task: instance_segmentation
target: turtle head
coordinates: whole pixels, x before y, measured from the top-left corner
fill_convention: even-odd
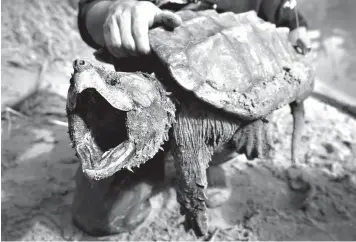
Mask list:
[[[151,76],[141,73],[129,73],[117,72],[98,67],[86,60],[76,60],[73,64],[74,73],[71,77],[67,100],[67,109],[69,125],[69,133],[74,147],[81,162],[84,173],[92,179],[101,179],[109,177],[118,171],[125,168],[130,170],[141,165],[153,157],[160,149],[163,144],[168,138],[168,133],[175,116],[175,106],[161,83]]]

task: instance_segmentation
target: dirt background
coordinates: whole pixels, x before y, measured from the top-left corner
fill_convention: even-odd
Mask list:
[[[2,105],[1,148],[1,240],[197,240],[192,233],[185,233],[182,224],[183,218],[179,215],[174,190],[170,188],[150,200],[154,208],[148,222],[133,232],[102,238],[93,238],[74,227],[71,221],[70,207],[73,195],[75,171],[79,164],[69,144],[64,109],[72,61],[78,57],[92,57],[92,50],[82,42],[76,29],[76,1],[52,0],[2,0],[1,5],[1,101]],[[306,101],[306,126],[300,153],[305,154],[301,160],[303,173],[315,188],[315,193],[306,200],[307,194],[300,192],[294,192],[289,189],[285,172],[290,164],[291,117],[288,107],[277,111],[273,121],[275,150],[271,159],[248,161],[242,155],[224,165],[229,175],[233,190],[231,198],[222,208],[210,210],[211,234],[204,240],[356,240],[356,122],[354,118],[318,100],[320,96],[315,95]],[[355,20],[356,1],[350,0],[304,0],[299,2],[300,8],[310,21],[311,29],[320,30],[320,36],[314,34],[315,49],[318,53],[318,81],[315,92],[352,104],[356,103],[355,46],[356,31],[352,28]],[[167,160],[167,169],[171,170],[172,161]],[[28,90],[39,90],[29,96]]]

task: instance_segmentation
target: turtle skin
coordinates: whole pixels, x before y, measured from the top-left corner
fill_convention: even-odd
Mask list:
[[[208,230],[206,189],[208,184],[206,171],[213,155],[220,147],[228,144],[232,150],[244,154],[250,159],[264,157],[273,147],[270,137],[268,117],[275,110],[290,103],[294,117],[293,148],[297,145],[303,120],[303,101],[311,92],[313,87],[314,71],[302,57],[298,55],[288,41],[287,30],[265,22],[252,12],[236,15],[232,13],[219,14],[210,10],[197,13],[189,11],[179,13],[185,22],[173,31],[157,28],[150,31],[149,35],[153,54],[147,72],[154,72],[154,77],[145,73],[123,72],[113,72],[96,67],[87,61],[79,60],[74,63],[74,73],[69,91],[67,108],[69,123],[70,135],[81,162],[87,166],[83,170],[91,179],[104,179],[123,169],[135,169],[152,158],[164,143],[168,143],[175,160],[177,175],[177,197],[180,204],[182,214],[186,215],[186,229],[193,229],[198,236],[206,235]],[[118,71],[139,66],[137,60],[114,60],[102,51],[100,59],[111,61]],[[126,129],[123,140],[113,137],[109,145],[103,146],[106,141],[92,136],[93,130],[99,138],[104,131],[114,134]],[[103,118],[99,119],[92,113],[92,109],[103,110],[105,104],[114,108]],[[126,116],[124,124],[105,126],[106,122],[119,119],[120,114]],[[98,93],[106,102],[99,104],[95,97]],[[89,89],[93,92],[88,97],[83,94]]]

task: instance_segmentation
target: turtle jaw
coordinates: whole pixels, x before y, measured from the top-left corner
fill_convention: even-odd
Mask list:
[[[104,76],[89,62],[82,60],[78,60],[73,63],[74,69],[70,82],[71,84],[68,93],[67,104],[67,108],[70,114],[76,114],[79,122],[73,122],[75,133],[73,143],[77,154],[81,162],[83,172],[88,178],[98,180],[107,178],[124,168],[130,169],[135,166],[139,165],[139,161],[144,160],[141,156],[142,151],[137,146],[137,141],[132,141],[128,136],[128,128],[126,122],[127,114],[132,110],[132,100],[124,93],[120,89],[115,88],[114,96]],[[84,127],[84,130],[79,127]]]
[[[118,171],[125,167],[129,167],[136,156],[137,146],[129,139],[126,121],[128,112],[113,108],[110,103],[105,100],[95,89],[89,88],[75,94],[77,95],[74,97],[78,103],[78,109],[87,109],[84,107],[91,107],[93,111],[89,116],[95,118],[89,118],[84,115],[78,115],[80,123],[86,128],[83,133],[79,129],[75,129],[77,133],[76,137],[81,137],[75,142],[75,148],[81,162],[83,172],[91,179],[98,180],[104,179],[113,175]],[[101,118],[98,121],[95,117]]]
[[[130,170],[141,165],[146,162],[159,152],[164,142],[168,140],[168,132],[174,120],[175,114],[175,106],[161,84],[155,78],[136,74],[124,74],[98,68],[85,61],[78,60],[73,63],[74,71],[70,83],[70,88],[68,92],[67,111],[69,115],[72,142],[82,165],[82,170],[89,178],[97,180],[106,178],[123,169]]]
[[[88,88],[80,90],[73,88],[72,92],[68,92],[72,95],[67,105],[71,115],[76,115],[77,122],[73,122],[74,138],[73,143],[84,173],[89,179],[99,180],[107,178],[113,175],[126,166],[129,167],[137,151],[136,145],[129,139],[126,122],[127,112],[115,108],[93,88]],[[87,113],[88,107],[90,107],[90,113]],[[72,105],[72,110],[68,107]],[[75,105],[72,104],[74,99]]]
[[[134,143],[128,140],[121,143],[114,148],[104,153],[99,161],[94,162],[87,160],[82,160],[82,167],[83,171],[90,179],[99,180],[107,178],[113,175],[122,168],[124,164],[130,163],[130,159],[134,157],[136,149]]]

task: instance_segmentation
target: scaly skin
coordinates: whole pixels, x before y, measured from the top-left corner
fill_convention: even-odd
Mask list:
[[[177,192],[182,212],[186,217],[187,229],[193,229],[198,236],[206,235],[208,231],[208,226],[206,189],[208,185],[206,170],[213,154],[222,146],[230,145],[231,149],[252,159],[265,156],[272,148],[272,142],[269,135],[269,123],[267,118],[248,121],[205,103],[192,95],[183,95],[184,91],[177,91],[173,94],[168,93],[162,83],[150,76],[140,73],[133,73],[113,72],[98,68],[85,61],[75,61],[74,66],[75,72],[72,79],[68,97],[67,110],[68,114],[70,137],[83,165],[94,164],[90,169],[84,169],[85,173],[93,179],[105,179],[125,168],[130,170],[143,164],[152,158],[167,140],[171,145],[178,177]],[[288,78],[276,86],[286,85],[283,90],[294,90],[289,95],[300,92],[294,88],[297,82],[304,87],[300,82],[309,81],[294,74],[294,69],[286,69],[275,78]],[[248,111],[252,107],[259,109],[260,102],[256,102],[251,106],[250,97],[259,93],[268,83],[271,92],[274,83],[270,80],[265,83],[259,82],[242,97],[249,101],[243,105]],[[134,153],[122,156],[128,148],[132,149]],[[186,98],[180,101],[182,95]]]
[[[206,105],[198,101],[190,103],[180,103],[177,113],[176,121],[173,125],[173,131],[171,140],[172,148],[172,153],[175,159],[175,164],[178,178],[177,187],[178,200],[181,205],[181,210],[182,214],[186,215],[186,229],[193,229],[198,236],[206,235],[208,231],[208,221],[206,209],[207,201],[206,193],[208,185],[206,171],[213,155],[216,150],[223,145],[230,144],[231,149],[247,155],[250,160],[268,154],[272,147],[271,139],[269,135],[268,122],[259,120],[247,123],[239,120],[235,117],[213,109],[208,109]]]

